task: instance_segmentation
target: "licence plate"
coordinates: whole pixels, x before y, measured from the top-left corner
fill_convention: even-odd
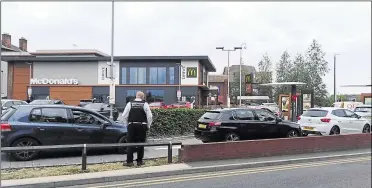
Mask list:
[[[314,128],[313,127],[305,126],[304,125],[303,130],[313,130]]]
[[[204,129],[208,128],[207,127],[207,125],[201,124],[200,123],[198,127]]]

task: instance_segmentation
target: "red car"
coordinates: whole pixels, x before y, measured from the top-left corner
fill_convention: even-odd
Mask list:
[[[150,110],[151,109],[160,109],[161,108],[166,109],[168,107],[165,103],[161,102],[151,102],[153,103],[149,103]]]
[[[191,108],[191,103],[189,102],[181,101],[179,102],[177,102],[172,104],[167,108]]]

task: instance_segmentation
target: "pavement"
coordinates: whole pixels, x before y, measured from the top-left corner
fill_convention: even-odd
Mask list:
[[[336,178],[344,180],[344,174],[349,175],[361,175],[363,180],[359,183],[360,187],[366,187],[365,182],[370,182],[370,172],[366,173],[366,170],[370,169],[371,149],[362,149],[333,152],[323,152],[304,155],[291,155],[272,157],[256,158],[233,160],[226,160],[206,162],[200,162],[173,164],[160,166],[101,172],[52,177],[33,178],[20,180],[3,180],[2,187],[14,187],[21,188],[26,187],[30,188],[35,187],[39,188],[44,187],[69,187],[73,188],[92,187],[98,188],[102,187],[149,187],[153,186],[162,187],[204,187],[247,187],[247,185],[253,185],[249,187],[270,187],[265,185],[295,187],[299,187],[298,185],[313,187],[324,187],[317,182],[328,183],[326,187],[345,187],[344,185],[329,184],[326,180],[319,180],[319,176],[330,177],[333,182]],[[357,167],[352,168],[356,170],[359,169],[366,174],[357,173],[338,172],[337,170],[329,171],[330,174],[324,174],[329,167],[320,167],[325,165],[333,166],[339,164],[342,166],[351,163],[362,163]],[[301,170],[302,167],[307,168],[319,168],[308,175],[306,170],[298,174],[291,172],[283,172],[284,170],[295,169]],[[279,174],[274,177],[264,174],[256,180],[249,175],[265,172],[275,173],[275,170]],[[268,178],[272,184],[265,184]],[[222,184],[224,177],[227,184]],[[356,187],[350,184],[346,187]],[[297,180],[297,184],[290,184]],[[283,179],[288,178],[288,183]],[[252,178],[252,182],[246,181]],[[280,182],[271,181],[275,179]],[[218,180],[219,184],[214,182]],[[215,177],[215,180],[210,179]],[[366,167],[360,168],[364,165]],[[235,182],[238,178],[240,180]]]
[[[226,187],[233,188],[252,187],[261,188],[265,187],[276,188],[349,188],[371,188],[371,157],[363,158],[355,158],[339,160],[334,160],[323,162],[315,162],[298,165],[287,165],[271,167],[257,168],[240,170],[226,171],[215,173],[200,173],[196,174],[145,179],[141,180],[112,182],[104,184],[93,184],[81,186],[73,186],[69,188],[110,188],[115,187],[126,188],[130,187],[153,188],[226,188]]]
[[[1,160],[2,158],[1,165],[2,169],[12,169],[32,167],[42,167],[64,165],[70,165],[81,164],[81,154],[80,150],[75,152],[55,152],[43,153],[39,158],[32,161],[15,161],[11,159],[10,154],[2,153]],[[126,160],[126,155],[114,153],[112,150],[107,150],[105,151],[96,151],[88,152],[88,156],[87,160],[88,164],[93,164],[111,162],[120,162]],[[163,157],[167,156],[167,149],[166,145],[165,147],[145,147],[145,158],[147,159]],[[185,144],[198,144],[203,143],[195,138],[190,138],[194,136],[187,135],[189,136],[169,138],[153,139],[149,139],[148,142],[159,142],[176,141],[180,141]],[[178,150],[182,146],[173,146],[173,156],[178,156]]]

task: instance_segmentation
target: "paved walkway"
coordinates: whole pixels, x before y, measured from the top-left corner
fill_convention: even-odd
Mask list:
[[[50,186],[69,186],[81,184],[92,184],[100,182],[104,182],[124,180],[144,178],[164,176],[167,175],[179,175],[187,171],[201,172],[200,169],[212,168],[216,169],[219,165],[228,166],[238,166],[242,164],[264,163],[272,161],[291,160],[305,158],[340,155],[350,154],[371,152],[371,149],[356,149],[358,150],[353,150],[333,152],[327,152],[315,153],[300,155],[291,155],[271,157],[245,159],[227,160],[213,161],[185,163],[150,167],[126,169],[125,170],[107,171],[103,172],[89,173],[70,175],[51,177],[32,178],[20,180],[3,180],[3,186],[11,186],[20,187],[24,185],[36,183],[44,183]]]

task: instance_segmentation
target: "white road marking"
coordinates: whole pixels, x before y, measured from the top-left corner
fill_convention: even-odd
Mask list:
[[[154,149],[156,150],[168,150],[168,147],[158,147],[156,148]],[[182,147],[180,146],[173,146],[172,149],[179,149]]]

